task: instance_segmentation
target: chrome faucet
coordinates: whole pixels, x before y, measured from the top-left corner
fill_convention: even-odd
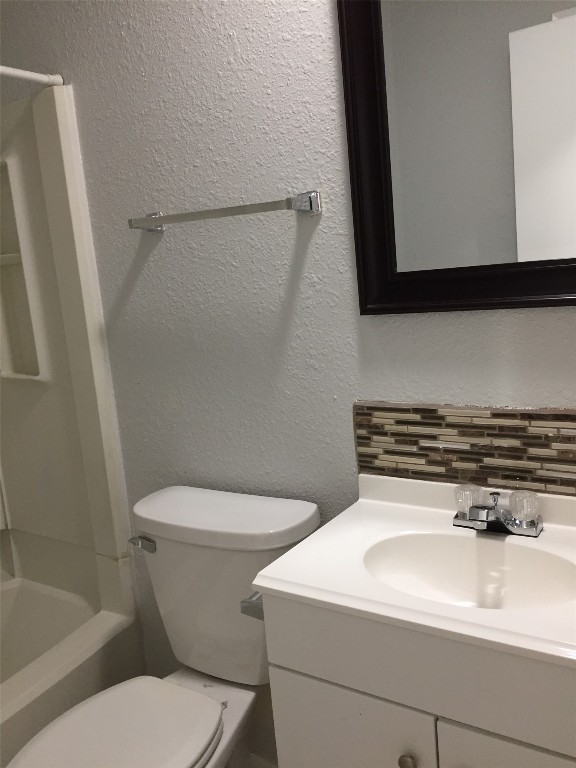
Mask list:
[[[453,519],[453,526],[469,528],[479,531],[537,537],[543,531],[543,522],[540,514],[534,513],[530,516],[522,515],[516,518],[510,509],[499,506],[500,492],[490,492],[493,504],[474,504],[469,507],[468,512],[458,512]]]

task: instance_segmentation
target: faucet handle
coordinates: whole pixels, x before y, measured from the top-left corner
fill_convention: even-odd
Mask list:
[[[471,484],[464,484],[456,487],[455,490],[455,497],[457,508],[457,517],[463,519],[467,519],[471,507],[482,503],[483,499],[483,489],[479,486]]]
[[[525,490],[519,490],[510,494],[510,507],[514,519],[523,523],[536,521],[539,516],[539,499],[536,493]]]

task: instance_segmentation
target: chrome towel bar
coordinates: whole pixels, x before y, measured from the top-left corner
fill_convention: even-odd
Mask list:
[[[268,202],[173,214],[166,215],[160,212],[148,214],[144,217],[129,219],[128,224],[130,229],[142,229],[148,232],[164,232],[166,225],[175,224],[207,219],[211,219],[254,214],[282,210],[293,210],[299,213],[316,215],[321,213],[321,202],[319,190],[313,190],[282,199]]]

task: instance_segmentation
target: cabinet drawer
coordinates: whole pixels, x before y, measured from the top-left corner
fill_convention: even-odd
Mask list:
[[[361,693],[286,670],[270,667],[270,673],[274,718],[280,768],[397,768],[400,755],[413,755],[415,768],[436,768],[435,717]]]
[[[452,723],[438,720],[438,730],[439,762],[441,768],[576,768],[576,761],[569,758],[555,755],[499,737],[484,733]]]

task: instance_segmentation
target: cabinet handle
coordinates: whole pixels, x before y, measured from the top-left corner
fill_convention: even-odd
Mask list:
[[[416,758],[411,755],[403,754],[398,759],[398,764],[399,768],[417,768],[417,762]]]

